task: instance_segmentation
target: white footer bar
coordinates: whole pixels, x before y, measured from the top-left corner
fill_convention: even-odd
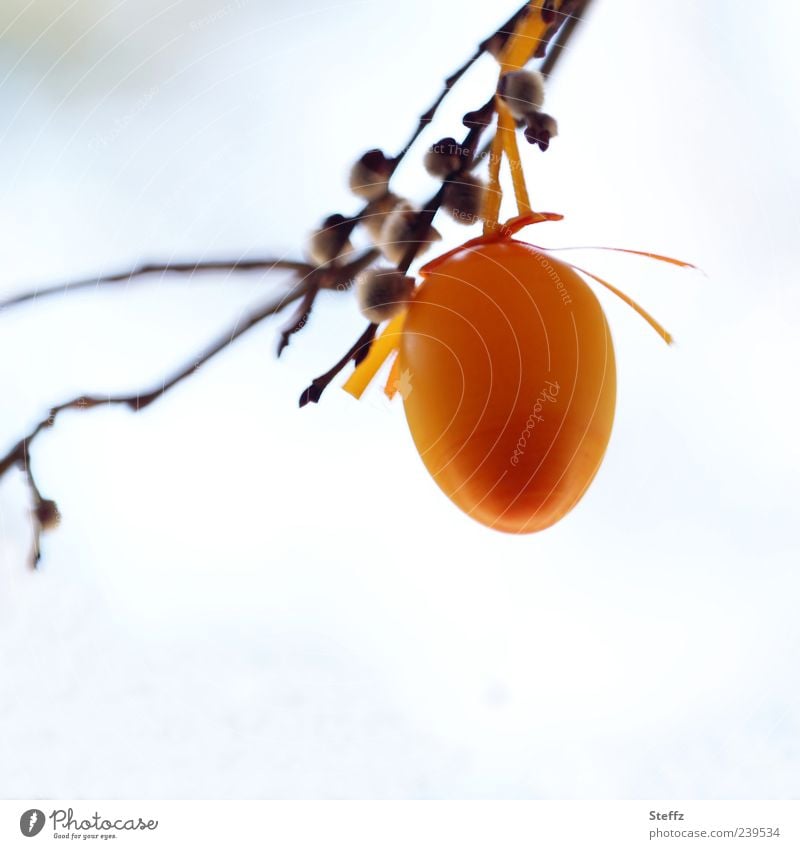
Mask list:
[[[280,801],[180,801],[24,800],[0,802],[0,847],[80,844],[138,847],[273,847],[280,849],[466,849],[636,849],[677,847],[759,849],[797,849],[800,845],[800,801]]]

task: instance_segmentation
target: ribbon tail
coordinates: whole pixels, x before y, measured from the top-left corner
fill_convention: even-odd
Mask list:
[[[567,263],[573,269],[589,277],[612,292],[640,315],[664,340],[668,345],[673,343],[673,337],[659,322],[630,297],[605,280],[594,274],[578,266]]]

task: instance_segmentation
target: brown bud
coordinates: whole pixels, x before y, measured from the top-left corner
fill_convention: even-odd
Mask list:
[[[363,225],[373,242],[377,243],[380,239],[380,234],[388,216],[395,208],[399,204],[403,202],[401,198],[390,192],[383,196],[369,202],[366,207],[361,219]]]
[[[464,155],[464,150],[453,137],[448,137],[440,140],[427,151],[424,158],[424,166],[430,175],[439,179],[443,179],[461,167]]]
[[[349,185],[354,194],[367,200],[379,198],[388,191],[388,182],[393,170],[393,161],[387,158],[383,152],[378,149],[368,151],[352,166],[349,179]]]
[[[446,185],[443,198],[443,206],[455,221],[467,225],[473,224],[479,219],[486,187],[483,181],[470,174],[462,174]]]
[[[421,237],[417,236],[416,231],[418,213],[407,201],[401,201],[397,206],[387,217],[381,232],[379,241],[376,243],[390,262],[397,264],[401,262],[410,244],[419,242],[418,254],[423,252],[432,242],[441,240],[441,236],[433,227],[429,227],[427,233]]]
[[[508,107],[515,119],[522,119],[527,117],[528,113],[540,109],[544,102],[545,89],[544,78],[540,72],[522,69],[507,73],[501,77],[498,86],[498,93]]]
[[[485,128],[489,126],[492,122],[494,114],[494,98],[491,98],[489,101],[477,110],[470,111],[463,116],[462,121],[463,125],[468,129]],[[470,151],[465,151],[465,155],[469,155]]]
[[[551,116],[545,113],[537,112],[532,112],[527,116],[526,121],[525,138],[530,143],[539,146],[542,151],[547,151],[551,138],[558,134],[558,126],[556,120]]]
[[[349,235],[352,229],[352,221],[339,213],[328,216],[319,228],[310,235],[307,248],[309,255],[314,262],[323,265],[352,251],[353,247],[349,239]]]
[[[48,499],[40,499],[34,509],[34,514],[39,526],[42,531],[48,531],[54,529],[60,524],[61,516],[55,501]]]
[[[391,318],[403,309],[415,285],[414,279],[397,270],[385,268],[370,268],[358,275],[356,282],[356,295],[359,307],[365,318],[376,324]]]

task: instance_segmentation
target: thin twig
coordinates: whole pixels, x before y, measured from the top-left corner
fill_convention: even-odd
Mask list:
[[[510,35],[514,30],[519,19],[525,12],[530,3],[526,2],[503,24],[490,36],[482,41],[471,56],[460,67],[444,80],[444,86],[434,103],[419,117],[417,126],[406,144],[392,161],[392,170],[395,170],[426,127],[432,122],[439,108],[451,90],[461,78],[483,54],[487,52],[490,42],[498,37]]]
[[[288,324],[282,329],[277,348],[276,354],[279,358],[283,351],[289,344],[291,336],[300,331],[305,325],[311,313],[315,299],[319,291],[319,284],[313,284],[308,286],[300,303],[296,312]]]
[[[347,352],[329,371],[315,379],[302,393],[299,400],[299,406],[303,407],[309,403],[317,403],[325,389],[336,375],[352,360],[361,361],[368,351],[377,330],[378,324],[370,323]]]
[[[285,270],[306,276],[314,270],[314,266],[304,262],[267,258],[257,259],[203,260],[182,262],[146,263],[129,270],[53,285],[19,294],[0,302],[0,312],[10,307],[75,290],[124,283],[139,277],[156,274],[168,274],[189,275],[199,272],[212,272],[227,271],[232,272]]]
[[[592,0],[578,0],[570,12],[566,14],[563,20],[563,24],[559,29],[544,60],[539,69],[545,78],[550,77],[564,49],[578,26],[582,21]]]

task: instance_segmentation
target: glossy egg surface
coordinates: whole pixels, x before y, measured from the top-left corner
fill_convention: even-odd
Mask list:
[[[515,239],[472,242],[428,264],[409,308],[400,341],[399,366],[409,382],[403,403],[412,437],[426,467],[444,493],[467,514],[489,527],[513,533],[531,533],[554,524],[575,506],[593,479],[604,456],[612,428],[616,395],[615,356],[606,318],[594,293],[575,271],[551,256]]]

